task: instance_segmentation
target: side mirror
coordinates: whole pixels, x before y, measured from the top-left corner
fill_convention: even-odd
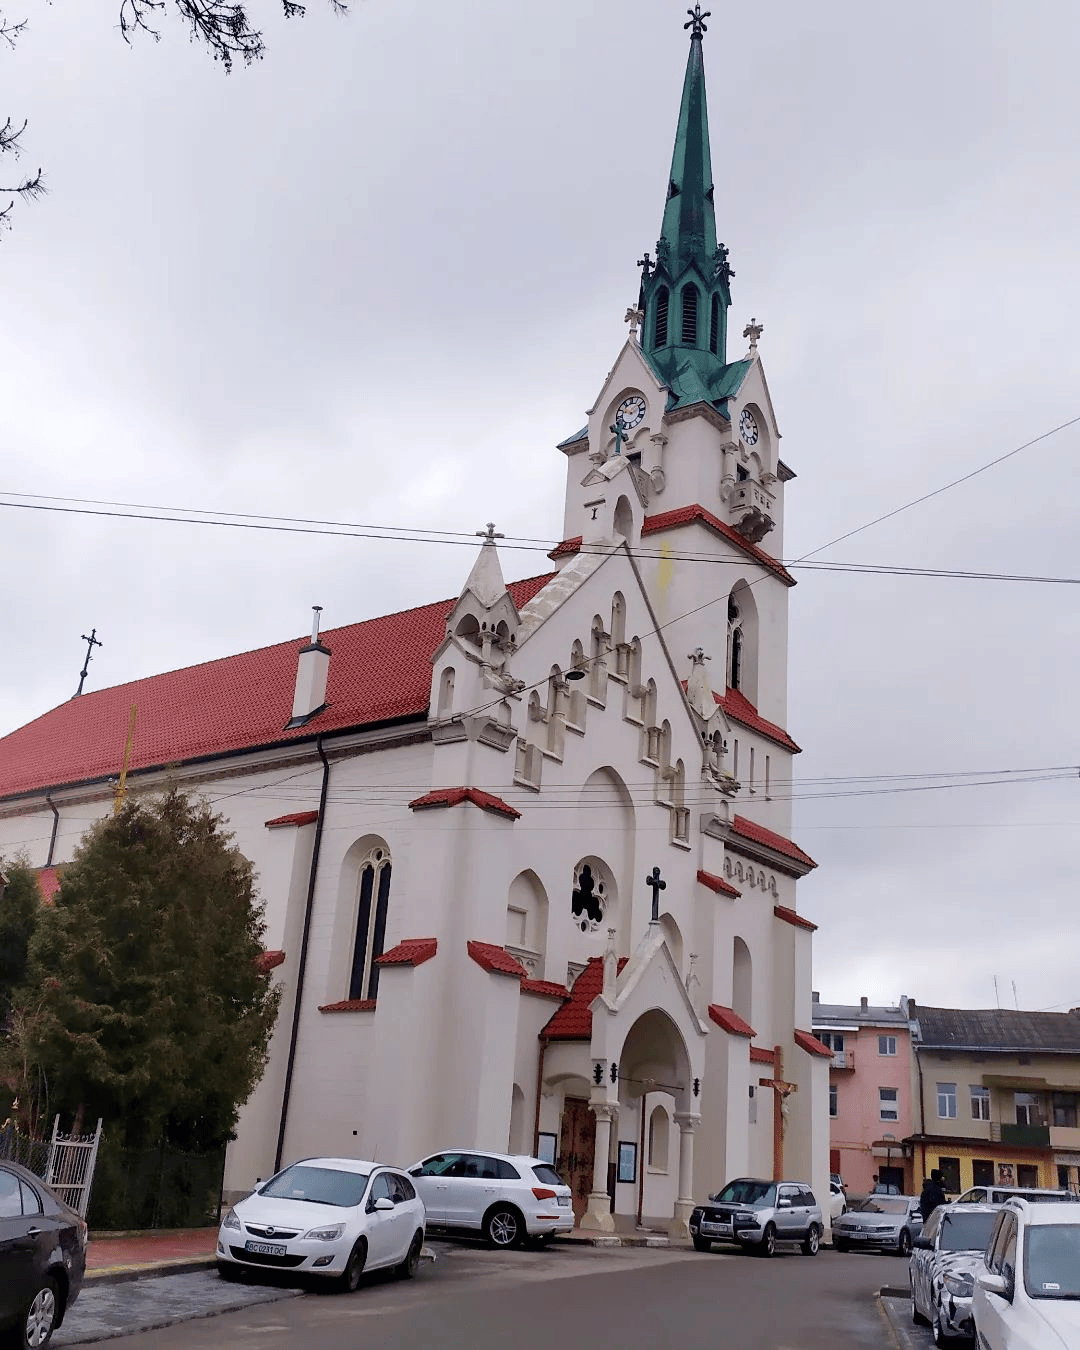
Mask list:
[[[380,1197],[374,1202],[373,1209],[374,1212],[388,1212],[394,1210],[394,1204],[388,1197]]]
[[[412,1177],[418,1177],[422,1175],[423,1171],[422,1164],[408,1170],[408,1175]]]
[[[977,1276],[976,1282],[985,1292],[995,1294],[1010,1301],[1012,1297],[1012,1290],[1009,1282],[1005,1276],[993,1272],[985,1271]]]
[[[912,1246],[919,1249],[932,1250],[934,1245],[933,1240],[920,1235],[912,1238]]]
[[[777,1208],[790,1208],[792,1204],[790,1197],[782,1197],[778,1199]]]

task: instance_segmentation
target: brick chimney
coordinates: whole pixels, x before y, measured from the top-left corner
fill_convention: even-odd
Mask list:
[[[304,725],[326,706],[326,695],[329,661],[332,652],[319,641],[319,629],[321,606],[313,606],[314,616],[311,641],[299,650],[292,714],[285,729],[292,729]]]
[[[860,1005],[861,1011],[866,1012],[868,1009],[868,997],[862,996],[860,1001]]]

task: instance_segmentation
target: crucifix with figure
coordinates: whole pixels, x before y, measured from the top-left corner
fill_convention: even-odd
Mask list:
[[[666,882],[661,877],[659,867],[655,866],[645,880],[646,884],[652,891],[652,901],[651,922],[655,923],[659,922],[659,906],[660,892],[666,889]]]
[[[798,1085],[783,1079],[783,1057],[782,1046],[776,1045],[773,1052],[773,1074],[771,1078],[759,1078],[759,1086],[771,1089],[774,1093],[773,1108],[773,1181],[780,1181],[784,1175],[784,1149],[783,1144],[785,1127],[784,1110],[787,1098],[798,1089]]]

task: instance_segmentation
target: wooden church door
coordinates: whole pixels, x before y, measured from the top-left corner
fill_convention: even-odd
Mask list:
[[[587,1101],[583,1099],[567,1097],[564,1102],[557,1169],[565,1182],[572,1189],[572,1203],[576,1222],[579,1223],[586,1209],[593,1181],[595,1146],[595,1122]]]

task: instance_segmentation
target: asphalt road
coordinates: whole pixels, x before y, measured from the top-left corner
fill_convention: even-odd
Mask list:
[[[884,1350],[894,1344],[874,1297],[878,1287],[906,1276],[906,1264],[891,1257],[823,1251],[813,1259],[785,1250],[769,1261],[736,1254],[699,1254],[686,1250],[555,1246],[545,1251],[493,1252],[477,1244],[433,1241],[438,1259],[407,1284],[379,1274],[368,1278],[355,1295],[309,1294],[123,1337],[124,1350],[190,1350],[223,1346],[340,1350],[341,1345],[376,1344],[383,1350],[414,1350],[417,1345],[436,1345],[444,1350],[535,1350],[613,1342],[629,1350],[699,1341],[707,1345],[728,1344],[743,1350]],[[79,1342],[79,1305],[75,1305],[65,1340]],[[194,1278],[204,1281],[208,1300],[217,1286],[217,1276],[210,1272]]]

